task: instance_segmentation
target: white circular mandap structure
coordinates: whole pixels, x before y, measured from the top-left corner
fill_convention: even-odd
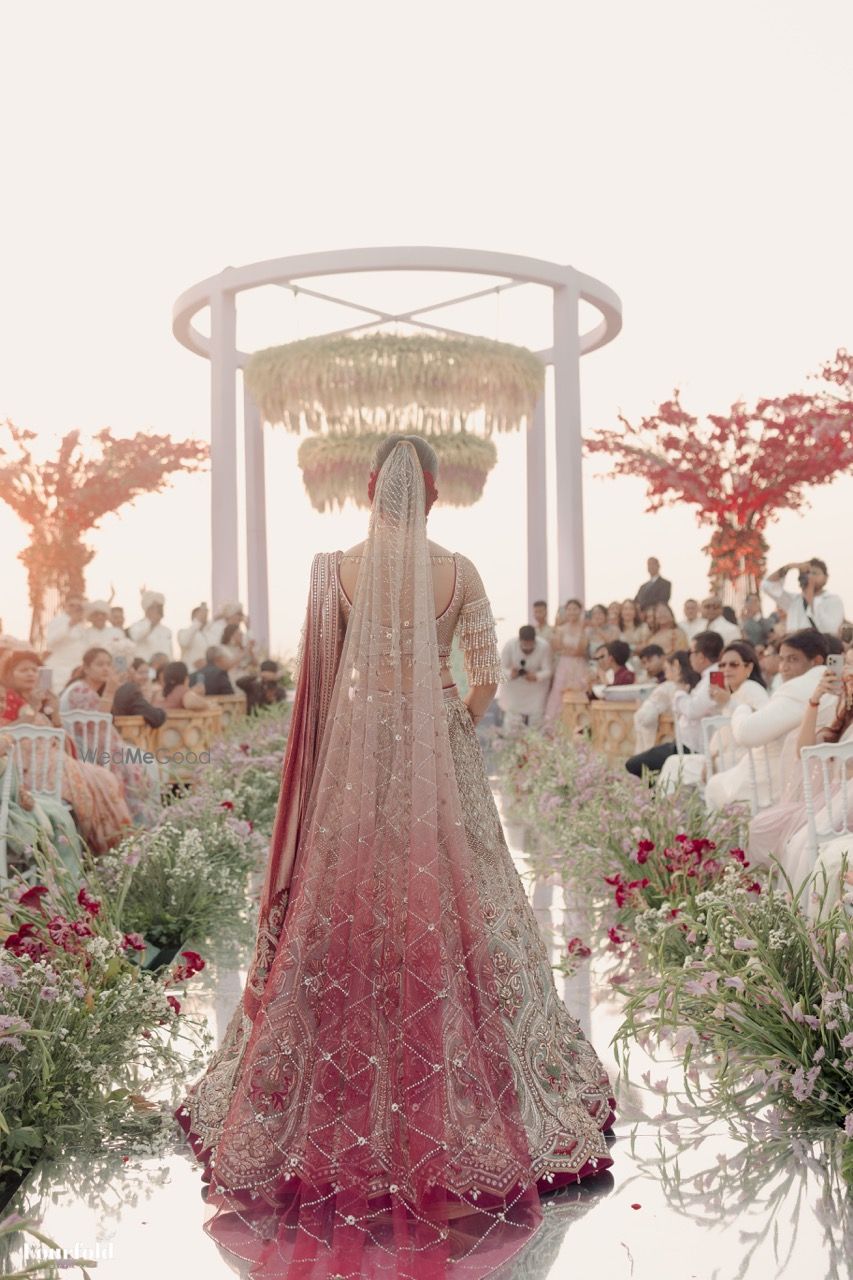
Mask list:
[[[320,510],[347,499],[361,501],[369,456],[376,436],[391,430],[418,430],[430,435],[440,457],[442,499],[463,506],[476,500],[496,456],[491,433],[526,427],[527,603],[548,593],[545,369],[553,366],[556,476],[556,573],[559,599],[584,595],[584,570],[580,358],[615,339],[622,326],[621,301],[607,285],[567,265],[492,251],[433,247],[389,247],[341,250],[279,258],[225,270],[191,287],[178,298],[173,309],[173,334],[185,347],[211,361],[211,476],[212,598],[214,606],[239,597],[237,458],[237,370],[242,370],[248,608],[256,637],[267,646],[269,635],[263,420],[281,423],[288,430],[308,433],[299,452],[309,500]],[[366,320],[326,334],[253,353],[237,349],[237,295],[272,285],[363,313]],[[552,345],[535,351],[481,338],[425,318],[431,313],[531,283],[551,289]],[[434,272],[498,278],[499,282],[412,310],[392,313],[310,286],[311,278],[384,272]],[[602,318],[590,331],[580,333],[580,301],[594,305]],[[210,338],[192,324],[196,314],[210,307]],[[414,337],[377,332],[389,324],[414,329]]]

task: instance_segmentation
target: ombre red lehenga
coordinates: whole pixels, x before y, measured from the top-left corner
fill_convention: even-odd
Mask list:
[[[353,603],[340,585],[340,551],[314,559],[295,701],[254,954],[246,985],[221,1047],[177,1114],[208,1180],[209,1235],[243,1260],[251,1277],[410,1277],[414,1280],[485,1276],[520,1249],[541,1221],[540,1192],[605,1170],[611,1163],[602,1131],[612,1122],[611,1087],[601,1062],[557,994],[545,947],[506,845],[469,712],[453,687],[442,689],[439,671],[457,632],[472,684],[493,684],[499,677],[494,620],[475,567],[458,554],[452,604],[435,619],[423,471],[412,443],[399,442],[380,470]]]

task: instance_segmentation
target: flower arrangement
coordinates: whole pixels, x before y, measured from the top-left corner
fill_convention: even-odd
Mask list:
[[[483,338],[422,333],[403,335],[375,332],[358,337],[342,334],[322,335],[255,352],[244,371],[246,385],[266,420],[298,433],[304,427],[313,432],[330,430],[355,434],[403,430],[438,435],[473,429],[485,435],[517,429],[523,420],[529,420],[544,383],[544,367],[538,357],[525,348]]]
[[[140,968],[137,957],[145,942],[139,935],[117,930],[103,901],[85,885],[76,887],[62,863],[42,864],[45,884],[13,883],[3,889],[0,964],[0,1200],[5,1198],[40,1157],[58,1153],[69,1146],[80,1149],[152,1135],[168,1118],[142,1096],[200,1069],[210,1037],[200,1025],[180,1017],[180,1001],[168,989],[187,980],[205,964],[198,955],[185,956],[175,968],[155,975]]]

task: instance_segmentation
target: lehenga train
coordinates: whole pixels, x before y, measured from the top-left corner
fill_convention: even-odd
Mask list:
[[[339,605],[338,553],[315,557],[294,708],[255,952],[242,999],[208,1070],[176,1113],[208,1180],[208,1233],[247,1263],[251,1277],[479,1277],[491,1272],[522,1246],[541,1221],[540,1192],[605,1170],[611,1163],[602,1131],[612,1122],[613,1098],[605,1069],[556,992],[547,952],[505,841],[471,718],[454,687],[442,689],[423,510],[423,478],[414,448],[398,444],[379,475],[364,560],[348,623]],[[479,599],[459,623],[494,648],[492,613]]]

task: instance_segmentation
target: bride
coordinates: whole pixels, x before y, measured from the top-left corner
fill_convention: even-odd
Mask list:
[[[437,494],[435,453],[423,437],[391,435],[378,448],[368,488],[372,509],[367,540],[348,551],[314,557],[293,713],[253,959],[243,994],[219,1050],[176,1114],[208,1181],[209,1235],[248,1263],[251,1277],[482,1277],[518,1250],[542,1220],[539,1193],[605,1170],[611,1163],[603,1133],[612,1123],[614,1105],[606,1071],[556,992],[546,950],[504,839],[474,727],[494,694],[500,671],[492,610],[473,562],[427,541],[426,516]],[[462,702],[447,667],[454,632],[464,652],[471,690]]]

